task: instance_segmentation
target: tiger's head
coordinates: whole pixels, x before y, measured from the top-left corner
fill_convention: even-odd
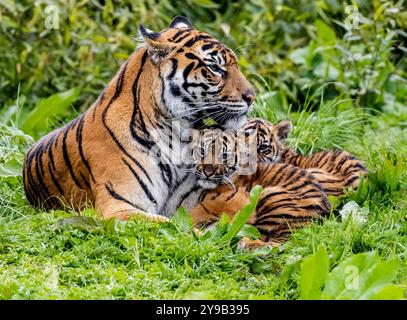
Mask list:
[[[205,189],[211,189],[221,184],[225,184],[233,188],[234,188],[231,178],[236,172],[238,167],[238,154],[237,150],[238,146],[237,141],[237,130],[206,129],[200,132],[198,143],[192,150],[192,156],[194,164],[194,170],[198,180],[198,184]]]
[[[254,151],[257,162],[279,162],[282,154],[286,148],[285,141],[289,133],[292,129],[292,123],[288,120],[284,120],[274,125],[263,119],[259,118],[251,118],[246,123],[242,129],[244,132],[244,141],[239,140],[239,131],[233,130],[224,131],[207,129],[202,132],[200,136],[199,143],[192,149],[194,162],[195,173],[198,179],[198,184],[205,188],[211,189],[223,183],[234,189],[232,178],[243,167],[248,166],[250,162],[242,162],[242,156],[241,151],[247,152]],[[241,145],[239,142],[245,142]]]
[[[274,125],[264,119],[258,118],[251,118],[245,124],[244,128],[247,139],[250,137],[257,143],[257,158],[258,162],[279,162],[282,154],[286,148],[285,141],[292,128],[292,123],[288,120],[281,120],[278,124]]]
[[[255,98],[255,92],[253,87],[244,76],[239,69],[236,57],[232,50],[211,36],[193,28],[190,22],[185,17],[176,17],[168,28],[158,33],[139,25],[139,33],[143,37],[149,58],[158,69],[162,88],[161,100],[165,106],[171,119],[181,119],[188,120],[194,128],[204,126],[204,120],[208,118],[215,120],[222,128],[240,128],[246,120],[246,115]]]

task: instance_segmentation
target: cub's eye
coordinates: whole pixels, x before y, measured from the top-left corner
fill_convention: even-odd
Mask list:
[[[270,150],[270,146],[266,144],[261,144],[258,149],[260,152],[266,152]]]
[[[219,74],[223,75],[227,72],[221,68],[216,64],[210,64],[212,65],[208,65],[208,68],[215,73],[219,73]]]

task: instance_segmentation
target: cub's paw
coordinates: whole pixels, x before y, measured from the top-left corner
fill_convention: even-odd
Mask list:
[[[250,239],[246,237],[244,237],[239,241],[238,245],[238,249],[245,250],[253,250],[259,248],[276,248],[274,247],[280,248],[282,245],[282,243],[271,241],[266,242],[259,239],[253,240]]]

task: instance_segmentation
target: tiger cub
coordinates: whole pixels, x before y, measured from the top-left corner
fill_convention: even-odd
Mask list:
[[[260,185],[264,188],[261,194],[256,208],[248,222],[256,227],[262,234],[261,241],[280,241],[288,236],[291,230],[299,228],[314,220],[319,220],[330,212],[330,206],[327,196],[314,176],[301,168],[289,164],[275,163],[259,163],[255,174],[244,176],[233,177],[234,191],[226,185],[221,185],[215,189],[206,192],[197,206],[190,210],[192,220],[197,228],[206,227],[219,220],[221,214],[225,213],[232,219],[237,211],[249,203],[249,192],[256,185]]]
[[[360,160],[343,150],[326,150],[308,156],[299,154],[287,146],[285,142],[292,129],[292,123],[288,120],[284,120],[275,125],[270,124],[268,121],[258,118],[251,118],[244,127],[247,133],[257,132],[257,144],[258,158],[260,162],[275,162],[288,163],[307,170],[307,172],[312,174],[319,182],[327,194],[337,196],[343,194],[346,189],[356,189],[362,176],[366,176],[367,170]]]
[[[291,230],[301,227],[313,220],[321,218],[329,212],[329,205],[326,194],[340,195],[346,187],[356,187],[360,176],[367,172],[360,161],[343,151],[326,151],[309,156],[302,156],[287,148],[284,142],[292,128],[290,121],[283,121],[274,126],[262,119],[250,119],[245,126],[246,135],[256,134],[258,158],[259,162],[256,173],[252,175],[233,177],[234,190],[230,190],[225,185],[203,195],[199,204],[191,210],[192,219],[197,227],[215,222],[219,219],[219,215],[224,212],[232,218],[239,209],[248,203],[250,189],[257,184],[262,185],[264,189],[260,197],[256,210],[247,222],[257,227],[262,234],[261,240],[266,242],[286,239]],[[204,179],[212,179],[213,175],[208,175],[205,171],[218,172],[217,181],[225,179],[218,167],[216,171],[213,165],[200,164],[195,168]],[[254,242],[255,246],[262,245],[262,241]],[[245,244],[251,246],[250,241]],[[227,170],[222,170],[225,175]]]

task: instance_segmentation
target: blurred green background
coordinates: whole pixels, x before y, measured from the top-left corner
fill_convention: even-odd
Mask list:
[[[52,112],[61,119],[72,118],[78,113],[89,107],[123,62],[136,47],[137,25],[141,23],[156,31],[166,28],[175,15],[183,15],[189,18],[196,28],[209,33],[225,43],[238,54],[240,66],[257,89],[259,94],[264,93],[272,106],[278,110],[296,109],[306,101],[312,107],[318,104],[322,91],[316,89],[323,85],[325,99],[332,99],[337,96],[354,99],[354,107],[380,110],[397,107],[406,101],[406,45],[407,13],[402,1],[355,1],[321,0],[316,1],[280,0],[214,1],[210,0],[158,1],[147,0],[103,1],[90,0],[74,1],[22,1],[0,0],[0,116],[3,122],[12,121],[20,128],[26,122],[40,123],[26,114],[46,97],[69,90],[61,99],[57,98],[54,109],[48,100],[48,109],[39,114],[48,119]],[[37,136],[44,133],[48,124],[38,129]],[[25,130],[32,135],[35,125]]]
[[[399,299],[407,297],[407,73],[407,15],[405,1],[273,0],[222,1],[200,0],[168,1],[137,0],[113,1],[90,0],[74,1],[22,1],[0,0],[0,299],[123,299],[127,298],[162,299],[198,298],[247,299],[263,298],[274,299],[323,298],[340,299]],[[45,133],[75,117],[90,106],[137,45],[137,25],[141,23],[156,31],[166,28],[176,15],[187,16],[197,29],[210,33],[236,52],[243,72],[256,87],[257,97],[252,113],[275,122],[287,117],[293,121],[294,129],[288,140],[290,146],[305,154],[336,147],[343,148],[361,159],[369,170],[369,176],[355,192],[330,200],[333,214],[323,222],[297,231],[281,251],[236,252],[231,241],[211,239],[205,241],[198,239],[174,223],[164,227],[134,220],[121,224],[101,221],[92,209],[79,214],[96,219],[98,233],[67,225],[65,230],[55,231],[63,219],[79,213],[59,211],[46,212],[29,206],[24,194],[21,178],[24,155],[27,149]],[[342,290],[348,274],[339,272],[349,265],[357,265],[361,273],[359,290]],[[338,218],[345,206],[351,204],[356,210],[347,218]],[[359,224],[352,215],[364,217],[365,223]],[[227,233],[227,222],[219,227]]]

